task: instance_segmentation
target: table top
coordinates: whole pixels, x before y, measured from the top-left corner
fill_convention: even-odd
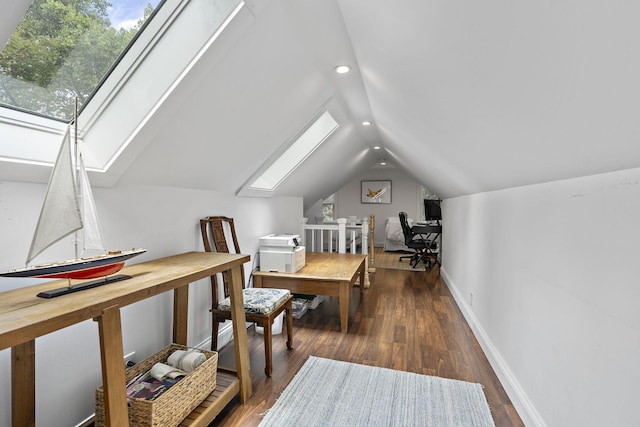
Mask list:
[[[322,252],[306,252],[305,257],[306,263],[304,267],[295,273],[277,272],[257,271],[253,273],[254,276],[275,277],[290,277],[298,279],[323,280],[332,281],[350,281],[362,265],[366,258],[366,254],[345,254]]]
[[[180,287],[190,283],[242,264],[251,258],[247,255],[201,252],[189,252],[124,267],[121,272],[133,277],[129,279],[47,300],[36,296],[39,292],[51,290],[67,286],[67,279],[57,280],[37,285],[12,290],[0,293],[0,350],[11,347],[60,329],[101,315],[104,309],[114,306],[122,307],[130,304]]]

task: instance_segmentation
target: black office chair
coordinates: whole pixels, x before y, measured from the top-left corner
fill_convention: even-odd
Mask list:
[[[430,251],[432,255],[435,262],[439,263],[438,258],[438,254],[431,252],[436,248],[441,255],[442,247],[437,243],[435,243],[435,239],[441,235],[442,231],[441,224],[442,226],[441,199],[424,199],[425,219],[426,223],[432,225],[436,225],[439,227],[433,231],[438,233],[434,236],[429,236],[429,239],[433,238],[433,242]]]
[[[406,212],[399,212],[399,218],[402,228],[406,246],[415,252],[410,255],[400,257],[400,262],[404,259],[410,259],[410,264],[413,269],[422,261],[426,268],[430,268],[432,264],[432,256],[434,255],[431,251],[435,247],[435,240],[441,231],[441,226],[428,226],[410,227],[407,218]]]

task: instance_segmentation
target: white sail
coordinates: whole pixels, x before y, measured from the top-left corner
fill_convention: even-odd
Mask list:
[[[68,235],[82,228],[82,220],[77,197],[77,188],[72,157],[70,130],[68,126],[53,170],[50,179],[27,259],[27,264],[48,247]]]
[[[83,227],[82,232],[84,236],[83,243],[83,249],[99,250],[104,251],[104,246],[99,224],[97,213],[93,196],[89,181],[82,159],[80,154],[78,163],[79,173],[79,185],[81,190],[82,212]]]
[[[38,297],[51,298],[117,281],[124,280],[132,276],[114,274],[121,270],[126,260],[146,252],[146,249],[138,249],[105,251],[100,230],[94,201],[90,185],[77,142],[77,100],[73,123],[75,131],[73,141],[71,137],[71,125],[67,128],[51,175],[26,262],[26,267],[0,273],[0,277],[31,278],[68,279],[67,287],[39,293]],[[33,259],[55,243],[76,231],[75,247],[76,257],[65,261],[50,262],[41,265],[27,266]],[[86,279],[100,279],[72,286],[70,281]],[[84,254],[85,250],[101,251],[101,254]]]

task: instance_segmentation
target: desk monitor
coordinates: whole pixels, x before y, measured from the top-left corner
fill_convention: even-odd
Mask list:
[[[431,221],[435,220],[440,221],[442,218],[440,204],[440,200],[432,199],[424,199],[425,219],[427,221]]]

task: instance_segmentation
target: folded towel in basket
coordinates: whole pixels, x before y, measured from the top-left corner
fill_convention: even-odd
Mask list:
[[[173,367],[177,368],[188,373],[194,371],[195,369],[206,361],[206,356],[201,352],[195,349],[188,350],[177,350],[170,355],[167,360],[167,363]]]
[[[160,381],[164,379],[169,378],[174,379],[178,377],[187,375],[187,372],[171,366],[161,363],[155,363],[149,372],[150,376]]]

